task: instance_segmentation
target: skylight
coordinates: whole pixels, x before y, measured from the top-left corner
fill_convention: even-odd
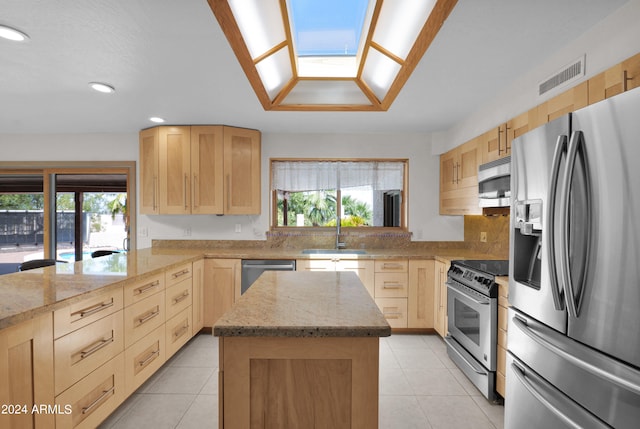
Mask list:
[[[289,0],[291,20],[291,27],[294,41],[295,51],[298,57],[319,56],[357,56],[369,0]]]
[[[251,84],[265,110],[387,110],[409,77],[458,0],[207,0]]]

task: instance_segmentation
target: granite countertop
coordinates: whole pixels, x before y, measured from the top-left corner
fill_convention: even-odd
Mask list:
[[[53,266],[16,273],[0,275],[0,330],[42,313],[54,310],[74,302],[107,290],[112,287],[118,287],[158,273],[175,266],[202,258],[204,252],[157,252],[153,249],[142,249],[69,264],[60,263]]]
[[[213,331],[215,336],[318,337],[375,337],[388,336],[392,333],[389,325],[355,273],[351,272],[298,272],[272,271],[264,273],[227,313],[216,322]]]

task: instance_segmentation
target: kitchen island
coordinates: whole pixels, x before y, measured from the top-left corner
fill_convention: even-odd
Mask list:
[[[219,385],[219,427],[227,429],[275,427],[282,428],[378,428],[378,389],[379,337],[389,336],[391,332],[389,325],[356,275],[350,272],[266,272],[214,326],[214,335],[220,336]]]

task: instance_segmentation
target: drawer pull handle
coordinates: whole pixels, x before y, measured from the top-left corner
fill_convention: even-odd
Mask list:
[[[157,280],[153,282],[140,287],[135,289],[134,291],[134,295],[139,295],[144,293],[147,291],[156,287],[160,284],[159,280]]]
[[[187,325],[183,325],[178,331],[174,332],[174,338],[176,338],[176,339],[180,337],[186,333],[189,327],[188,323]]]
[[[83,407],[82,410],[82,414],[86,414],[91,412],[93,408],[94,408],[108,396],[114,393],[115,387],[116,386],[112,386],[111,388],[105,391],[103,391],[102,395],[101,395],[89,405],[87,407]]]
[[[384,282],[383,285],[383,289],[401,289],[403,288],[403,284],[402,283],[394,282]]]
[[[178,296],[173,298],[173,303],[176,304],[184,300],[185,299],[189,296],[189,294],[188,290],[185,290],[184,293]]]
[[[400,319],[403,315],[403,313],[401,312],[385,312],[383,314],[386,319]]]
[[[138,318],[138,326],[139,326],[150,320],[155,317],[159,315],[160,313],[159,309],[158,309],[143,317]]]
[[[100,303],[96,305],[78,311],[71,314],[72,317],[79,314],[81,318],[97,313],[107,308],[114,306],[114,300],[115,299],[111,298],[110,302],[105,303],[105,302]]]
[[[151,352],[149,356],[143,360],[138,362],[139,366],[143,367],[147,365],[147,364],[158,356],[159,356],[160,350],[156,350],[156,351]]]
[[[179,272],[173,273],[172,276],[174,279],[180,277],[189,273],[190,271],[189,269],[185,269]]]
[[[101,340],[96,343],[88,349],[80,352],[80,359],[84,359],[95,353],[101,349],[105,347],[114,341],[113,333],[112,331],[112,335],[110,338]]]
[[[382,267],[384,269],[402,269],[404,268],[402,264],[394,263],[384,263]]]

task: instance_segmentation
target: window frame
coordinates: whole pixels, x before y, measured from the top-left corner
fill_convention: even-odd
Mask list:
[[[356,232],[360,234],[367,233],[398,232],[408,232],[408,201],[409,189],[408,185],[409,169],[409,158],[297,158],[275,157],[269,159],[269,167],[270,223],[270,230],[281,232],[296,231],[300,232],[325,231],[332,231],[337,228],[334,226],[277,226],[278,214],[278,210],[277,203],[278,199],[277,190],[273,189],[273,162],[398,162],[403,164],[403,188],[401,191],[400,222],[400,226],[396,227],[375,226],[357,227],[341,226],[342,232]],[[336,210],[340,212],[342,201],[341,189],[337,189],[337,206]]]

